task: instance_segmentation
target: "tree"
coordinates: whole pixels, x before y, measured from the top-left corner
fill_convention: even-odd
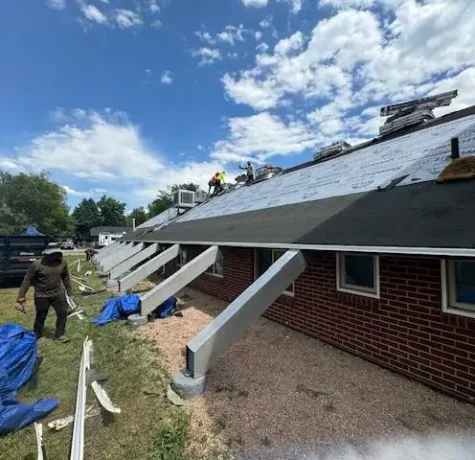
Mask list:
[[[155,216],[165,211],[173,206],[172,195],[175,192],[179,189],[189,190],[192,191],[196,191],[199,189],[199,185],[191,183],[186,184],[176,184],[171,187],[168,191],[162,190],[159,191],[158,196],[153,202],[148,205],[148,212],[150,218]]]
[[[39,174],[22,174],[14,175],[0,171],[0,233],[22,233],[30,224],[35,226],[39,231],[51,237],[68,236],[73,235],[73,221],[70,215],[66,200],[66,192],[62,187],[50,181],[47,173],[43,172]]]
[[[135,224],[136,226],[140,225],[148,220],[148,214],[144,207],[140,207],[132,210],[132,211],[127,217],[127,226],[132,227],[133,223],[133,219],[135,219]]]
[[[102,225],[102,218],[99,209],[97,205],[93,199],[83,199],[81,203],[74,209],[73,216],[75,220],[76,226],[76,235],[79,239],[83,240],[87,240],[89,236],[90,229],[94,227]]]
[[[126,220],[124,213],[125,212],[126,204],[122,203],[115,199],[104,195],[97,204],[99,208],[102,220],[102,225],[107,226],[125,226]]]

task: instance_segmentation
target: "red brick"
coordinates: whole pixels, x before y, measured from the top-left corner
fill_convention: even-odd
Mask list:
[[[306,252],[307,269],[296,281],[295,297],[281,296],[267,311],[265,316],[295,329],[337,345],[346,350],[413,377],[470,400],[475,399],[475,383],[470,388],[468,380],[475,381],[475,320],[443,313],[441,309],[440,266],[439,260],[408,257],[380,257],[381,300],[336,291],[335,255],[331,253]],[[223,248],[225,258],[223,279],[203,274],[191,284],[197,288],[227,300],[234,299],[253,282],[254,272],[253,250],[246,248]],[[196,248],[196,255],[203,249]]]

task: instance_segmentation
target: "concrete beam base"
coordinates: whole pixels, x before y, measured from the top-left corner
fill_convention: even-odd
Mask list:
[[[305,269],[306,263],[303,254],[298,250],[288,250],[260,277],[236,299],[217,317],[204,329],[193,338],[187,345],[187,370],[194,379],[199,379],[205,376],[209,369],[213,366],[217,359],[225,353],[231,345],[240,339],[249,326],[257,320],[266,310]]]
[[[144,249],[144,243],[139,243],[137,244],[131,243],[124,248],[123,250],[117,251],[110,255],[107,259],[103,260],[100,264],[103,270],[104,271],[109,272],[112,268],[140,252]]]
[[[154,243],[126,260],[113,267],[110,271],[110,279],[117,279],[124,274],[139,264],[153,255],[158,252],[158,244]]]
[[[177,393],[184,399],[189,399],[198,396],[204,392],[206,387],[206,375],[199,378],[193,378],[190,372],[185,369],[172,375],[172,379],[171,386],[173,390]]]
[[[155,272],[163,266],[178,256],[179,252],[179,245],[174,245],[161,253],[152,259],[144,263],[131,273],[127,275],[119,280],[120,291],[126,291],[131,288],[136,284]]]
[[[219,246],[212,246],[185,265],[178,271],[150,291],[144,294],[141,298],[141,315],[148,315],[170,297],[174,295],[180,290],[204,272],[217,261],[219,253]]]

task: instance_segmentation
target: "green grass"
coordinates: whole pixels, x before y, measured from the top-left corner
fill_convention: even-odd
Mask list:
[[[89,460],[123,459],[132,460],[179,460],[187,458],[184,453],[189,423],[189,416],[186,408],[172,406],[166,398],[166,389],[170,377],[160,361],[159,353],[128,329],[123,321],[100,328],[84,320],[68,319],[67,335],[71,338],[71,343],[59,344],[47,338],[41,340],[38,346],[40,354],[44,359],[39,371],[37,388],[33,390],[25,388],[20,391],[19,399],[27,402],[42,398],[57,398],[60,402],[59,408],[43,421],[45,430],[44,441],[49,459],[61,460],[69,458],[72,432],[72,425],[59,432],[47,432],[46,422],[74,413],[79,365],[83,342],[86,336],[93,340],[95,364],[98,368],[109,373],[109,380],[103,384],[114,403],[123,410],[112,418],[100,416],[86,420],[85,431],[85,457]],[[36,459],[36,441],[33,427],[30,426],[0,438],[0,460]],[[0,288],[0,324],[8,322],[22,324],[31,329],[34,318],[34,309],[31,290],[28,295],[27,316],[17,312],[14,308],[18,287]],[[108,294],[100,294],[92,300],[82,299],[78,290],[74,295],[79,306],[91,317],[97,314]],[[52,309],[48,316],[46,334],[53,335],[55,315]],[[96,404],[90,386],[88,392],[88,405]],[[100,281],[93,276],[89,279],[95,287],[100,287]],[[85,261],[81,263],[81,273],[85,272],[88,266]],[[78,259],[72,255],[70,262]],[[72,264],[69,271],[74,272]]]

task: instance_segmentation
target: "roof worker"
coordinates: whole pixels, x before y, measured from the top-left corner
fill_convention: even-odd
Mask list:
[[[218,181],[217,177],[219,173],[218,172],[214,174],[213,174],[208,183],[209,188],[208,190],[208,194],[210,197],[214,195],[216,191],[217,179]],[[214,186],[213,194],[211,194],[211,190]]]
[[[66,296],[66,292],[70,297],[72,294],[72,288],[67,265],[60,248],[47,248],[43,253],[42,259],[34,261],[29,268],[20,287],[16,307],[21,312],[26,314],[26,303],[25,296],[30,286],[34,285],[34,301],[36,312],[36,317],[34,323],[34,332],[39,340],[43,335],[45,321],[51,305],[54,309],[57,317],[56,323],[55,340],[65,343],[69,341],[65,334],[68,311],[68,304]]]
[[[249,161],[248,161],[246,166],[244,167],[239,166],[240,169],[245,170],[246,170],[246,185],[249,185],[253,183],[255,179],[255,169],[251,162]]]
[[[217,179],[219,180],[221,187],[225,184],[226,184],[226,175],[225,171],[222,171],[217,173]]]

